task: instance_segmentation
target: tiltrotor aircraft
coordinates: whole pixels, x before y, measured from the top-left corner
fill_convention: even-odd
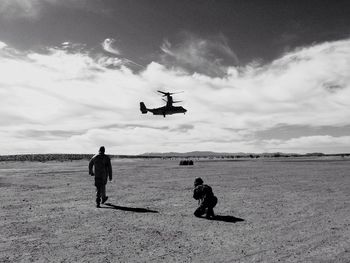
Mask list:
[[[163,99],[166,103],[166,105],[162,107],[150,109],[145,106],[144,102],[140,102],[140,109],[142,113],[143,114],[147,114],[145,113],[150,112],[154,114],[152,115],[162,115],[166,118],[166,115],[170,115],[180,113],[184,113],[184,114],[188,111],[181,106],[173,106],[173,103],[177,103],[182,101],[173,101],[173,99],[171,95],[176,94],[176,93],[165,92],[158,90],[159,93],[164,94],[161,96],[165,97],[166,95],[167,99]]]

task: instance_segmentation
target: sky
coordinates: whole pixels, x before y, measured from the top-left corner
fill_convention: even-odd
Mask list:
[[[350,1],[309,0],[305,1],[277,0],[256,1],[170,0],[0,0],[0,154],[49,153],[95,153],[101,145],[105,145],[107,154],[138,154],[154,152],[182,152],[199,151],[263,153],[268,152],[303,153],[321,152],[326,153],[350,153],[350,15]],[[186,114],[178,114],[165,117],[140,113],[139,104],[142,100],[149,109],[165,105],[157,90],[180,93],[173,96],[187,110]]]

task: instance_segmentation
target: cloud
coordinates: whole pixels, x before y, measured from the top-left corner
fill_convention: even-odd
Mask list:
[[[0,14],[5,17],[9,19],[22,18],[37,18],[45,6],[45,5],[50,4],[55,4],[60,2],[57,0],[2,0],[0,3]]]
[[[170,128],[167,126],[157,126],[151,125],[133,124],[110,124],[112,125],[107,125],[102,127],[98,127],[101,129],[148,129],[163,130],[167,130]]]
[[[40,10],[40,8],[39,1],[27,0],[4,0],[0,2],[0,14],[7,17],[7,18],[16,17],[33,17],[37,16],[37,15]]]
[[[116,55],[120,55],[120,51],[116,48],[114,42],[115,44],[115,39],[108,38],[104,40],[102,44],[103,49],[108,52]]]
[[[186,33],[179,43],[173,44],[165,39],[160,49],[163,51],[162,62],[167,65],[178,67],[188,70],[190,72],[202,73],[214,77],[223,77],[226,73],[227,66],[238,65],[238,59],[236,55],[229,46],[225,37],[221,35],[207,39],[200,38],[191,34]]]
[[[65,43],[61,46],[49,48],[43,53],[18,51],[4,44],[0,51],[0,105],[0,134],[1,154],[37,152],[96,152],[99,145],[106,145],[109,153],[132,154],[147,152],[158,152],[208,150],[223,152],[257,152],[270,151],[305,152],[322,151],[327,152],[350,151],[349,139],[346,133],[350,123],[350,39],[299,48],[285,54],[271,63],[263,65],[255,62],[244,66],[222,66],[223,77],[212,76],[211,72],[194,73],[179,65],[172,67],[154,61],[141,71],[133,71],[128,64],[114,54],[93,54],[81,44]],[[139,102],[143,100],[148,107],[153,108],[165,105],[158,93],[159,89],[172,92],[185,91],[174,96],[174,100],[184,100],[180,104],[188,110],[185,116],[181,114],[164,117],[139,113]],[[178,54],[179,49],[168,47],[168,53]],[[207,67],[208,60],[197,59],[198,68],[201,60]]]
[[[62,7],[72,9],[77,9],[86,10],[90,12],[107,14],[109,12],[101,6],[101,3],[95,3],[91,1],[87,0],[63,0],[65,1],[57,0],[0,0],[0,14],[3,18],[10,19],[39,19],[43,12],[52,8]]]
[[[342,126],[322,126],[300,125],[286,125],[280,124],[270,129],[264,130],[260,130],[255,133],[255,138],[262,140],[275,139],[283,140],[287,140],[295,138],[313,136],[324,136],[328,135],[334,137],[339,137],[346,136],[350,134],[350,125]]]
[[[29,140],[33,139],[38,140],[54,140],[60,138],[68,138],[72,136],[82,134],[86,132],[87,131],[76,131],[56,130],[34,130],[31,129],[27,130],[22,130],[17,132],[14,136],[20,138]]]
[[[306,136],[295,138],[285,141],[277,140],[273,140],[263,141],[264,147],[269,150],[267,151],[274,152],[272,151],[281,152],[309,153],[316,152],[341,153],[348,153],[350,146],[350,136],[333,137],[328,135],[322,136]]]
[[[115,44],[116,40],[112,38],[108,38],[103,41],[102,46],[105,51],[114,55],[119,56],[114,58],[108,57],[106,60],[106,57],[102,57],[101,60],[103,64],[104,62],[106,66],[112,66],[117,67],[123,65],[128,65],[130,68],[130,65],[133,69],[135,65],[137,70],[142,69],[146,68],[145,67],[136,62],[129,59],[121,56],[122,55],[120,51],[116,46]]]
[[[2,49],[6,47],[8,45],[5,43],[0,41],[0,49]]]
[[[176,131],[178,132],[185,133],[189,131],[190,130],[194,129],[194,125],[190,124],[183,124],[179,125],[179,126],[172,129],[172,131]]]

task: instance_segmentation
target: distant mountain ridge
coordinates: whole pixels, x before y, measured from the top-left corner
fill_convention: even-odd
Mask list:
[[[199,156],[197,157],[206,156],[223,156],[242,155],[250,155],[250,153],[241,153],[243,152],[235,153],[220,152],[206,151],[192,151],[190,152],[186,152],[182,153],[178,152],[163,152],[165,153],[159,152],[144,153],[139,156],[176,156],[180,157],[185,156]]]
[[[144,153],[137,156],[144,157],[212,157],[216,158],[221,157],[225,158],[232,157],[241,158],[248,157],[252,158],[267,157],[309,157],[314,156],[312,157],[329,156],[350,156],[350,153],[343,153],[327,154],[319,152],[305,153],[306,154],[293,153],[273,152],[269,153],[265,152],[266,153],[252,153],[238,152],[232,153],[224,152],[202,151],[193,151],[187,152],[182,153],[178,152],[156,152]]]

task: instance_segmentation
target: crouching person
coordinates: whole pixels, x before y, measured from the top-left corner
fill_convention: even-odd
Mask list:
[[[196,217],[200,217],[205,214],[207,219],[212,218],[215,216],[213,208],[216,206],[218,200],[216,196],[214,196],[212,189],[209,185],[203,184],[203,180],[200,178],[196,178],[194,182],[194,187],[193,198],[197,200],[199,200],[199,207],[195,210],[194,214]]]

